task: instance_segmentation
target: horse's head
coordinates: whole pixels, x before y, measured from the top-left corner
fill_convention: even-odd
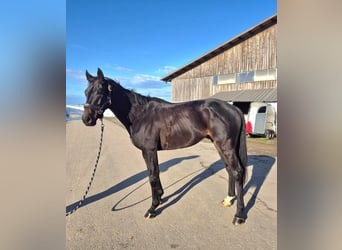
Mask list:
[[[86,77],[89,83],[88,87],[85,91],[86,98],[86,102],[84,105],[84,111],[82,117],[84,124],[88,126],[95,126],[97,119],[103,119],[103,113],[111,104],[111,86],[108,82],[108,78],[105,78],[101,69],[98,69],[97,73],[97,77],[93,76],[86,71]]]

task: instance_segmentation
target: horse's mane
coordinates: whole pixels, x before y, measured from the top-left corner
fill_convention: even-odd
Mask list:
[[[126,89],[126,93],[129,92],[128,95],[128,96],[130,99],[131,103],[134,103],[139,105],[143,105],[148,103],[152,101],[160,103],[166,103],[166,101],[162,99],[156,97],[146,96],[143,95],[138,93],[133,90],[130,90]]]

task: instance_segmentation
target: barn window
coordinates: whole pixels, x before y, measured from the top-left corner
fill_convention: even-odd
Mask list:
[[[226,74],[224,75],[218,75],[217,78],[217,84],[225,84],[236,83],[236,74]]]
[[[239,83],[248,82],[253,82],[254,80],[254,71],[249,71],[251,72],[242,72],[237,74],[237,79],[236,79],[237,81],[235,82]]]
[[[213,85],[217,85],[218,83],[218,76],[214,76],[213,79]]]
[[[275,68],[273,69],[269,69],[253,71],[236,73],[220,75],[217,75],[213,77],[213,83],[214,85],[225,84],[242,83],[249,82],[262,81],[273,80],[277,80],[277,69]]]
[[[255,71],[254,81],[261,81],[272,80],[276,80],[277,78],[277,69],[266,69],[264,70],[259,70]]]

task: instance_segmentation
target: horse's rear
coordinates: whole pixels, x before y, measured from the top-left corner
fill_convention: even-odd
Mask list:
[[[245,121],[242,112],[236,107],[220,100],[213,99],[209,99],[203,104],[205,112],[209,113],[207,124],[207,134],[212,140],[217,150],[225,164],[225,166],[229,176],[228,189],[228,194],[223,203],[226,207],[231,205],[236,195],[237,205],[237,210],[232,224],[242,224],[245,220],[243,213],[244,208],[243,191],[243,186],[245,178],[247,162],[247,152],[245,132]]]
[[[241,165],[244,167],[247,165],[247,161],[246,134],[245,122],[243,114],[240,109],[233,105],[227,103],[223,101],[215,99],[208,99],[206,102],[206,109],[209,110],[208,134],[215,144],[216,145],[226,145],[226,147],[235,149]]]

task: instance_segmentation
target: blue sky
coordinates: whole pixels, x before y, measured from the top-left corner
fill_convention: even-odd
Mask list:
[[[180,0],[166,1],[148,0],[144,1],[136,0],[114,1],[107,0],[99,1],[90,1],[66,1],[66,86],[67,104],[81,104],[85,101],[84,90],[87,85],[85,74],[86,68],[91,74],[96,74],[97,68],[101,68],[105,75],[119,81],[125,88],[132,89],[142,94],[156,96],[170,101],[171,89],[170,85],[159,80],[164,76],[255,25],[277,12],[277,0],[256,1],[214,0],[190,1]]]

